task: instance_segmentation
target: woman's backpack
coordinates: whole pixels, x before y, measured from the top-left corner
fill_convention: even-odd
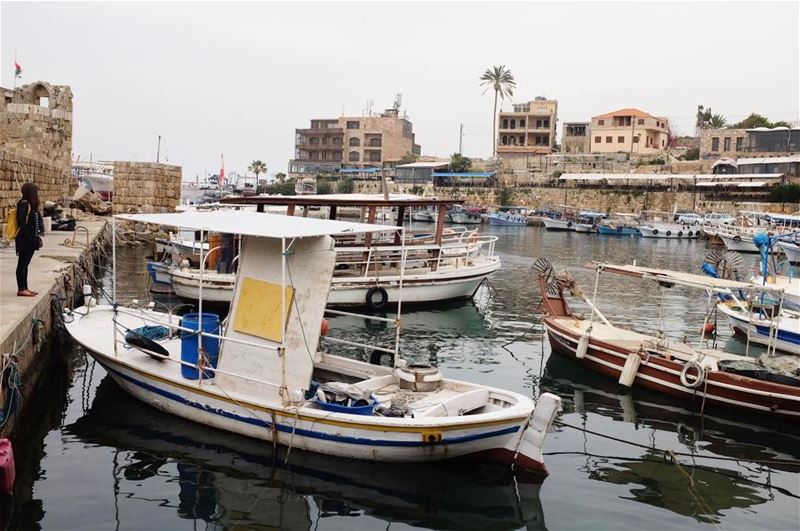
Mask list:
[[[12,240],[16,238],[19,232],[20,228],[18,224],[17,217],[17,208],[12,208],[9,212],[6,222],[5,235],[8,240]],[[30,215],[30,209],[29,207],[26,217],[26,225]]]

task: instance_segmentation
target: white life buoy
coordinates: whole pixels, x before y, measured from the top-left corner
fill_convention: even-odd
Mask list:
[[[687,361],[681,371],[680,376],[681,383],[686,387],[692,389],[698,388],[703,382],[705,378],[705,373],[703,367],[695,361]],[[692,370],[698,374],[692,377],[694,381],[689,381],[689,371]]]

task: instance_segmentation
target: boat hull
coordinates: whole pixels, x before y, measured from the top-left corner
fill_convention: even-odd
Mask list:
[[[728,308],[720,306],[720,310],[727,316],[731,327],[736,334],[748,336],[750,341],[770,347],[774,345],[775,349],[800,356],[800,319],[778,319],[779,326],[776,337],[770,338],[769,324],[765,322],[749,322],[746,316]],[[793,331],[794,327],[798,331]]]
[[[634,228],[626,227],[610,228],[612,227],[598,226],[597,232],[602,235],[619,236],[640,236],[641,234],[638,229]]]
[[[569,220],[552,219],[548,218],[544,218],[543,222],[545,226],[548,231],[574,231],[576,225],[573,221]]]
[[[786,256],[789,261],[793,264],[800,264],[800,244],[784,243],[779,243],[778,245]]]
[[[488,216],[490,225],[497,226],[527,226],[527,220],[525,219],[509,218],[492,214]]]
[[[800,392],[797,388],[760,381],[733,374],[716,371],[709,374],[706,380],[708,384],[697,389],[688,388],[681,383],[680,375],[683,365],[677,361],[651,357],[649,361],[643,361],[633,381],[633,385],[680,398],[700,402],[705,398],[707,404],[721,407],[742,409],[796,421],[800,420]],[[608,343],[592,339],[584,357],[579,359],[575,354],[580,339],[577,334],[555,324],[551,318],[545,318],[545,326],[552,352],[574,361],[588,369],[611,378],[619,379],[628,356],[632,352]]]
[[[675,228],[671,227],[642,226],[638,228],[642,237],[647,238],[672,239],[695,239],[699,238],[701,234],[701,230],[695,227],[690,227],[686,228],[680,227]]]

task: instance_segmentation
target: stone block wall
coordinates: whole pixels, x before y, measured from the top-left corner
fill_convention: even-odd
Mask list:
[[[26,158],[52,165],[69,174],[72,152],[72,92],[68,86],[57,86],[44,82],[36,82],[14,89],[1,88],[0,109],[0,148]]]
[[[40,202],[49,201],[60,202],[69,197],[69,192],[71,179],[69,170],[62,167],[21,156],[0,148],[0,223],[4,223],[10,208],[14,207],[21,196],[20,188],[24,182],[32,181],[38,185]]]
[[[114,180],[113,213],[126,213],[136,211],[145,205],[151,205],[157,212],[173,212],[180,201],[182,175],[182,170],[181,166],[154,163],[123,161],[114,161]]]

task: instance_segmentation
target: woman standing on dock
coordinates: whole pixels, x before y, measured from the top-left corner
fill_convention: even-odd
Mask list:
[[[22,197],[17,203],[17,224],[20,229],[15,239],[18,262],[16,270],[16,277],[18,288],[17,296],[24,296],[28,297],[37,296],[37,292],[28,289],[28,267],[35,252],[42,247],[43,221],[40,216],[39,209],[38,187],[33,182],[26,182],[21,189]]]

